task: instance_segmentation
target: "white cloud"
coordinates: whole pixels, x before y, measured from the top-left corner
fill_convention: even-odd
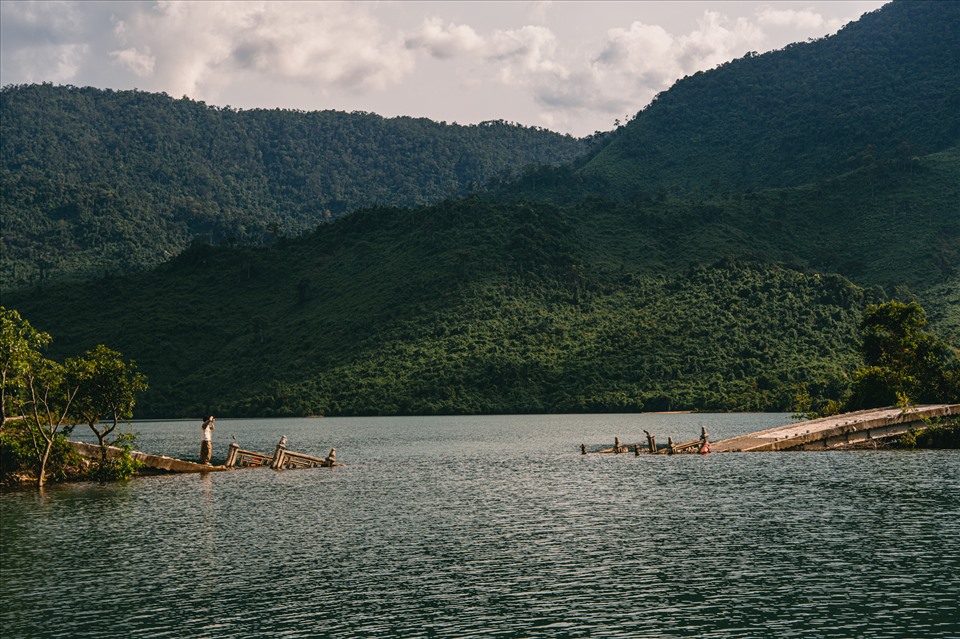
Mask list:
[[[526,90],[539,107],[539,120],[550,125],[566,127],[580,119],[606,114],[610,117],[628,117],[683,75],[710,68],[763,46],[765,36],[758,22],[743,18],[732,20],[714,11],[706,11],[697,23],[697,27],[686,34],[673,35],[661,26],[635,21],[629,27],[608,29],[603,39],[568,53],[551,28],[531,25],[509,30],[495,30],[484,37],[467,25],[442,22],[439,18],[427,19],[417,32],[405,38],[406,47],[441,59],[468,58],[475,66],[470,75]]]
[[[808,9],[798,11],[793,9],[775,9],[766,7],[757,12],[757,21],[762,26],[787,27],[799,29],[820,29],[826,22],[820,14]]]
[[[544,86],[568,80],[570,74],[566,66],[559,61],[559,42],[554,33],[546,27],[530,25],[511,30],[496,30],[486,37],[481,36],[469,26],[450,23],[445,26],[439,18],[429,18],[417,32],[406,37],[405,42],[409,49],[425,52],[435,58],[446,59],[457,57],[466,58],[474,67],[471,71],[471,76],[484,76],[486,80],[513,86],[527,87]]]
[[[66,1],[54,1],[50,2],[0,2],[0,17],[4,25],[5,39],[14,39],[16,44],[40,47],[55,45],[75,44],[81,35],[82,14],[75,3]]]
[[[615,119],[633,114],[680,77],[708,69],[753,50],[761,51],[835,31],[844,21],[836,5],[707,5],[694,25],[690,21],[693,4],[674,9],[674,5],[534,2],[500,7],[479,3],[268,2],[181,2],[143,0],[119,2],[22,2],[0,1],[0,71],[3,83],[45,81],[161,91],[219,103],[222,98],[246,106],[315,108],[319,105],[387,113],[430,114],[438,119],[468,121],[476,114],[582,132],[609,127]],[[868,8],[869,2],[851,5],[850,13]]]
[[[4,66],[16,67],[22,82],[48,82],[70,84],[76,79],[78,70],[89,49],[87,45],[77,44],[66,44],[62,45],[50,45],[19,50],[11,55]]]
[[[708,11],[698,20],[697,28],[685,34],[673,35],[660,26],[636,21],[627,28],[615,28],[608,31],[589,67],[590,77],[582,82],[591,87],[590,98],[584,105],[595,111],[618,117],[626,116],[648,102],[658,92],[667,88],[678,78],[713,67],[763,45],[764,35],[757,25],[745,19],[731,20],[716,12]]]
[[[423,51],[436,58],[446,59],[465,55],[476,61],[484,61],[497,69],[496,76],[505,83],[525,83],[529,76],[546,73],[562,78],[567,76],[566,68],[556,61],[558,42],[552,31],[546,27],[529,25],[515,30],[497,30],[485,39],[469,26],[450,23],[444,26],[440,18],[428,18],[416,33],[406,36],[404,40],[408,49]]]
[[[641,83],[658,85],[675,78],[681,69],[678,60],[678,44],[676,39],[659,26],[635,22],[628,29],[616,28],[608,31],[606,41],[601,52],[595,59],[593,65],[594,71],[598,79],[611,79],[617,76],[629,76]]]
[[[134,47],[113,51],[109,54],[114,58],[115,63],[126,68],[139,77],[149,77],[153,72],[156,61],[155,57],[151,55],[148,47],[143,52]]]
[[[117,24],[115,33],[122,46],[111,53],[117,62],[142,77],[151,79],[150,85],[177,95],[214,94],[237,74],[257,74],[294,82],[309,82],[354,90],[381,90],[404,79],[413,68],[413,58],[399,37],[389,35],[362,5],[335,3],[213,2],[180,2],[160,1],[150,11],[141,11]]]
[[[609,29],[603,38],[591,45],[567,50],[549,27],[529,25],[509,30],[496,30],[484,36],[467,25],[442,22],[439,18],[427,19],[418,31],[405,39],[407,47],[440,59],[467,58],[474,66],[470,76],[525,89],[539,108],[541,122],[565,127],[580,119],[606,113],[610,119],[629,116],[683,75],[710,68],[755,49],[762,48],[765,36],[758,23],[745,18],[730,19],[714,11],[705,11],[691,32],[675,35],[658,25],[635,21],[629,27]]]
[[[690,73],[711,68],[736,57],[740,56],[753,49],[763,47],[765,36],[761,29],[749,20],[742,18],[731,20],[716,12],[707,11],[698,22],[698,28],[690,33],[678,39],[679,46],[677,57],[684,72]]]
[[[536,0],[531,2],[528,9],[528,15],[531,22],[540,23],[546,21],[549,11],[553,4],[552,0]]]
[[[498,76],[504,83],[524,83],[532,76],[546,74],[559,80],[565,80],[569,74],[565,66],[556,60],[558,47],[557,37],[547,28],[539,26],[525,26],[520,29],[495,32],[488,46],[485,56],[488,60],[501,65]]]
[[[484,40],[469,26],[450,23],[445,26],[440,18],[432,17],[426,20],[418,32],[405,38],[405,44],[407,48],[424,50],[434,57],[444,59],[480,50],[486,46]]]
[[[66,84],[74,79],[89,49],[80,25],[82,21],[75,5],[69,2],[2,3],[0,5],[0,21],[2,25],[4,46],[9,47],[2,60],[3,76],[13,71],[21,82],[35,82],[48,81]]]

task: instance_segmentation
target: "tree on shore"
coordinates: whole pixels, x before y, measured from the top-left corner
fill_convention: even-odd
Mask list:
[[[9,450],[20,463],[35,465],[39,487],[44,486],[47,476],[47,465],[57,444],[62,443],[64,431],[69,431],[69,409],[78,388],[67,367],[42,357],[40,350],[52,341],[50,335],[36,330],[16,310],[0,307],[0,374],[2,378],[2,422],[0,426],[0,441],[6,457]],[[15,419],[16,432],[10,432],[10,428],[4,428],[11,419]]]
[[[51,341],[50,335],[37,331],[16,311],[0,307],[0,373],[3,382],[2,395],[3,422],[0,426],[0,450],[4,459],[13,458],[17,467],[35,466],[39,488],[48,480],[51,456],[65,466],[70,448],[65,439],[76,423],[87,423],[99,439],[101,450],[101,463],[95,470],[97,477],[127,478],[137,467],[128,456],[113,467],[106,463],[107,436],[114,432],[120,421],[131,418],[137,394],[146,389],[146,377],[138,372],[135,363],[124,361],[121,354],[101,345],[76,358],[67,359],[63,364],[43,357],[40,350]],[[117,438],[128,450],[132,437],[125,435]],[[17,418],[14,427],[1,428],[13,417]],[[61,475],[64,469],[56,467],[54,475]]]
[[[31,365],[24,376],[26,396],[23,401],[24,415],[32,440],[37,464],[38,487],[42,488],[45,484],[47,473],[47,463],[59,436],[68,434],[71,429],[70,414],[72,403],[79,389],[78,375],[73,367],[62,365],[50,359],[40,359]]]
[[[76,372],[79,385],[78,393],[74,401],[72,412],[78,420],[87,424],[97,437],[101,451],[101,464],[107,464],[107,438],[117,427],[120,422],[132,417],[137,395],[147,389],[146,377],[137,371],[136,363],[124,361],[121,354],[103,345],[99,345],[77,359],[68,362]]]
[[[41,359],[40,350],[49,344],[52,338],[49,334],[35,330],[27,320],[23,319],[16,310],[0,307],[0,379],[2,383],[0,390],[0,431],[10,417],[17,417],[21,415],[20,395],[27,373],[33,365]]]
[[[0,429],[7,425],[9,419],[16,418],[25,432],[18,443],[20,448],[37,466],[38,486],[43,487],[47,474],[47,464],[63,427],[67,423],[70,404],[76,391],[71,387],[66,369],[55,362],[43,358],[40,352],[51,340],[50,335],[36,330],[16,310],[0,307],[0,362],[2,418]],[[19,438],[3,432],[5,446]]]
[[[905,303],[892,300],[883,304],[868,306],[861,325],[862,351],[865,365],[854,373],[852,395],[845,406],[847,410],[920,403],[960,402],[960,360],[957,350],[925,330],[927,319],[924,309],[915,302]]]

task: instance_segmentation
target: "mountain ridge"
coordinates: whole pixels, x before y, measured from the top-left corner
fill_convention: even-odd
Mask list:
[[[625,125],[581,169],[582,174],[621,194],[662,189],[680,193],[721,193],[810,183],[836,174],[864,160],[906,158],[944,150],[960,142],[960,58],[956,34],[960,32],[960,3],[897,0],[843,27],[837,34],[808,43],[798,43],[761,55],[752,54],[679,80]]]
[[[867,305],[891,298],[917,299],[927,308],[939,334],[955,347],[960,341],[960,148],[945,133],[935,153],[906,153],[900,142],[869,153],[840,144],[833,151],[855,154],[821,175],[806,151],[789,153],[753,175],[756,184],[742,189],[699,170],[722,165],[723,154],[704,155],[703,161],[659,169],[667,181],[646,185],[636,163],[626,162],[605,176],[590,175],[585,168],[642,129],[648,115],[619,130],[605,149],[583,163],[536,170],[493,191],[411,208],[379,206],[359,210],[297,237],[280,237],[268,247],[195,244],[153,271],[76,283],[50,283],[5,293],[3,300],[56,339],[53,352],[67,356],[104,341],[138,361],[152,382],[141,406],[142,415],[171,417],[213,412],[232,415],[393,414],[488,412],[630,411],[645,409],[790,410],[798,393],[822,399],[842,396],[857,365],[857,327]],[[816,178],[800,184],[769,186],[791,161]],[[877,57],[871,71],[875,82],[894,82],[893,68]],[[955,8],[926,3],[925,21],[938,30],[937,10],[953,15]],[[862,35],[899,23],[873,18],[852,32]],[[921,124],[935,117],[950,130],[957,113],[925,113]],[[752,59],[710,72],[726,77],[757,61]],[[814,44],[791,49],[791,55],[823,52]],[[643,113],[653,113],[674,98],[660,98]],[[680,145],[676,157],[688,157],[697,145]],[[904,29],[915,37],[925,24],[914,22]],[[803,86],[798,78],[784,77],[779,84]],[[912,123],[892,122],[897,132],[911,129]],[[883,10],[903,16],[900,2]],[[692,190],[675,186],[696,176]],[[880,109],[886,96],[872,97]]]
[[[4,226],[0,281],[6,288],[62,277],[93,277],[156,265],[182,250],[199,237],[218,243],[267,244],[282,236],[299,234],[357,208],[379,204],[413,206],[458,197],[519,173],[527,166],[571,161],[600,138],[578,140],[542,129],[495,121],[472,125],[438,123],[422,118],[389,118],[358,112],[218,108],[185,98],[178,100],[164,94],[44,85],[10,86],[0,89],[0,203]]]
[[[938,227],[902,240],[889,255],[870,255],[880,236],[869,228],[896,223],[900,211],[914,212],[902,225],[925,218],[956,197],[958,166],[952,153],[903,167],[893,161],[854,171],[820,188],[815,185],[768,191],[706,203],[677,200],[631,205],[592,200],[562,208],[537,202],[491,203],[479,196],[416,209],[374,208],[348,215],[303,237],[286,239],[270,248],[195,246],[153,272],[75,284],[53,284],[10,294],[6,299],[36,326],[56,336],[53,351],[64,356],[104,341],[138,361],[152,382],[141,408],[143,415],[188,415],[209,410],[232,415],[360,414],[668,409],[787,410],[798,385],[806,384],[823,394],[843,388],[856,364],[856,328],[866,304],[897,295],[902,279],[886,271],[915,269],[907,296],[920,295],[943,336],[960,345],[956,308],[940,306],[925,291],[960,278],[915,255],[940,235],[950,257],[960,254],[960,219],[943,234]],[[853,227],[824,228],[801,244],[791,239],[805,224],[804,206],[819,210],[824,221],[846,221],[835,213],[853,208],[872,187],[874,199]],[[834,251],[859,232],[860,285],[825,268]],[[775,251],[767,235],[773,231],[790,241]]]

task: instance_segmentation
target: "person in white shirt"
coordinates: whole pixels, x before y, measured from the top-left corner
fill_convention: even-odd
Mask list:
[[[200,451],[200,463],[210,465],[212,453],[212,435],[214,428],[215,417],[211,415],[205,419],[201,427],[202,431],[202,435]]]

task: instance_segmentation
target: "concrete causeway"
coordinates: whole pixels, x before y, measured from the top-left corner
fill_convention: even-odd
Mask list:
[[[897,407],[866,410],[789,424],[711,443],[711,452],[746,452],[800,450],[824,450],[902,435],[913,429],[924,430],[928,427],[928,420],[943,417],[960,415],[960,404],[918,405],[905,410]]]
[[[131,451],[129,455],[145,464],[145,472],[150,473],[201,473],[227,470],[225,466],[212,466],[164,456],[151,455],[138,451]],[[100,446],[93,444],[71,441],[70,445],[81,455],[89,459],[100,459]],[[107,450],[109,459],[121,454],[122,450],[108,445]]]

